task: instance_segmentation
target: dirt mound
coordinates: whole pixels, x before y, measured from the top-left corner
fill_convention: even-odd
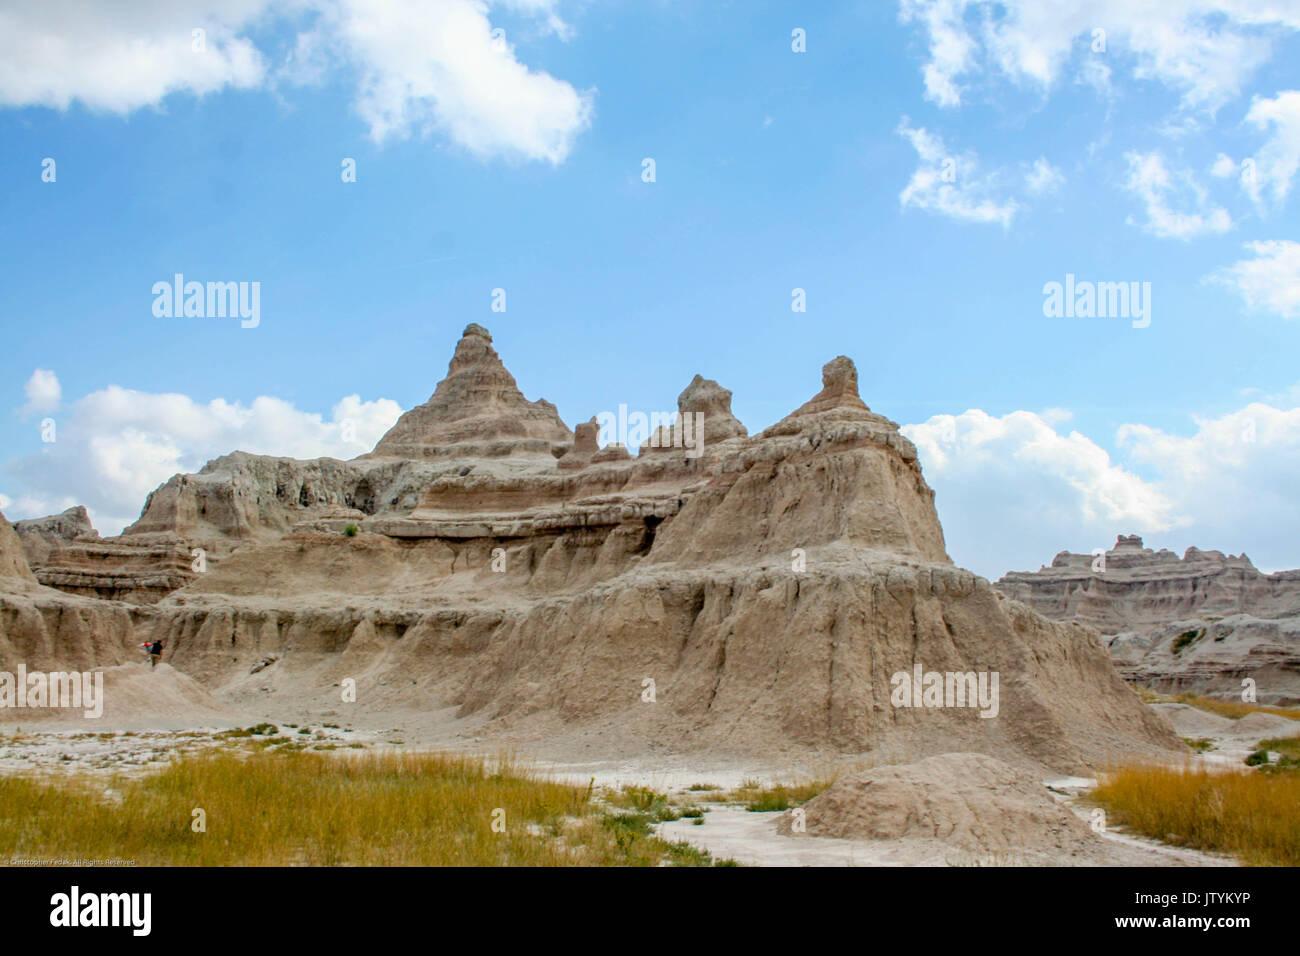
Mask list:
[[[910,838],[937,839],[963,851],[985,854],[1061,851],[1084,853],[1099,840],[1085,822],[1053,799],[1041,784],[1005,763],[978,753],[948,753],[911,764],[880,767],[840,780],[803,806],[807,833],[814,836],[884,840]],[[796,811],[781,816],[777,830],[791,835]]]
[[[1224,717],[1183,703],[1157,703],[1151,705],[1152,709],[1166,717],[1180,736],[1187,737],[1200,737],[1212,735],[1230,733],[1233,722],[1230,718]]]
[[[1233,722],[1226,728],[1225,733],[1236,736],[1257,735],[1261,737],[1286,737],[1300,735],[1300,721],[1269,713],[1257,712],[1246,715]]]

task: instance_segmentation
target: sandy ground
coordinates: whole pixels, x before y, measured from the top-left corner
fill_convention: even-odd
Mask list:
[[[584,786],[590,781],[613,790],[634,785],[674,794],[707,810],[700,826],[688,818],[659,825],[660,835],[748,865],[803,866],[980,866],[1019,865],[1152,866],[1232,866],[1232,859],[1168,846],[1109,827],[1086,852],[1054,855],[1038,851],[979,856],[932,839],[854,840],[777,833],[778,813],[750,813],[741,806],[710,803],[688,788],[701,784],[732,791],[748,780],[768,785],[830,775],[831,764],[794,766],[780,759],[767,763],[704,755],[649,754],[635,760],[584,760],[582,738],[559,747],[480,736],[477,722],[457,718],[453,710],[369,713],[263,703],[258,709],[196,698],[196,687],[181,674],[159,675],[167,685],[161,696],[153,695],[147,721],[122,711],[93,721],[57,712],[26,713],[0,724],[0,773],[142,773],[161,766],[177,755],[230,746],[229,730],[269,720],[285,736],[307,748],[342,754],[381,749],[469,751],[491,755],[514,754],[547,776]],[[1213,748],[1191,759],[1208,766],[1237,767],[1263,738],[1300,734],[1300,722],[1258,713],[1235,721],[1179,704],[1154,704],[1185,738],[1210,739]],[[1096,781],[1077,777],[1042,779],[1046,791],[1086,821],[1091,809],[1083,800]],[[120,698],[140,680],[128,664],[117,678]],[[870,763],[845,761],[840,770],[865,768]]]
[[[731,858],[744,865],[773,866],[1236,866],[1232,860],[1194,851],[1170,847],[1120,832],[1106,831],[1098,849],[1074,858],[1035,853],[1016,853],[979,856],[953,847],[939,840],[921,839],[878,840],[852,840],[810,836],[806,834],[781,836],[775,828],[781,812],[757,813],[730,806],[709,810],[702,826],[685,819],[660,824],[660,836],[673,841],[683,840],[710,852],[715,859]],[[1081,817],[1087,818],[1084,809],[1073,808]]]

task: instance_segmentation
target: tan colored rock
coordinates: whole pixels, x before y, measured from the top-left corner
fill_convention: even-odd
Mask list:
[[[25,519],[14,523],[14,528],[21,539],[30,567],[35,568],[45,563],[51,552],[68,545],[79,538],[97,538],[99,534],[95,530],[83,505],[69,508],[60,514],[33,519]]]
[[[1045,788],[1014,767],[986,755],[973,753],[946,753],[909,764],[881,767],[841,779],[800,808],[809,836],[882,840],[908,839],[935,840],[970,853],[1003,857],[1062,850],[1081,856],[1100,841],[1084,820],[1053,800]],[[788,835],[793,832],[794,812],[788,812],[779,822],[778,831]]]
[[[110,546],[210,541],[216,551],[208,570],[153,605],[134,607],[46,592],[44,600],[71,608],[99,605],[108,615],[51,642],[49,629],[71,627],[64,618],[21,608],[0,620],[0,639],[28,654],[55,647],[78,660],[97,656],[90,633],[107,642],[164,638],[171,663],[223,700],[261,702],[267,696],[337,707],[337,682],[353,676],[364,709],[453,710],[487,739],[546,742],[580,739],[609,755],[705,749],[750,757],[870,754],[881,760],[911,760],[960,748],[1071,772],[1123,757],[1184,752],[1171,728],[1122,683],[1094,630],[1052,622],[995,592],[987,581],[952,565],[914,446],[856,395],[857,372],[845,357],[828,362],[817,397],[760,435],[748,436],[730,414],[727,390],[699,377],[683,392],[678,407],[712,414],[714,434],[699,457],[592,448],[591,422],[572,437],[547,405],[524,401],[481,328],[470,326],[431,401],[406,415],[368,458],[302,462],[234,452],[153,492],[140,521]],[[996,718],[983,718],[971,708],[906,709],[892,706],[891,679],[919,665],[928,671],[998,672],[1002,691]],[[355,538],[338,534],[341,520],[361,525]],[[655,703],[642,700],[647,677],[658,687]]]
[[[574,431],[575,438],[573,446],[558,461],[558,467],[562,470],[575,470],[583,468],[592,462],[593,458],[600,450],[598,443],[599,427],[597,420],[594,415],[590,420],[577,426]]]
[[[426,403],[404,414],[367,457],[424,458],[549,456],[558,459],[573,444],[573,436],[561,420],[554,405],[543,399],[533,402],[526,400],[492,346],[490,334],[481,326],[471,323],[465,330],[449,366],[448,373]]]
[[[712,445],[732,438],[747,436],[747,430],[731,413],[732,392],[720,386],[716,381],[707,379],[697,374],[678,398],[678,416],[673,425],[657,429],[640,450],[642,454],[649,452],[697,453],[706,445]],[[702,424],[702,432],[696,431]]]
[[[1245,554],[1238,556],[1189,547],[1181,558],[1171,551],[1146,549],[1139,535],[1119,535],[1114,547],[1104,553],[1104,564],[1091,554],[1058,553],[1050,566],[1035,572],[1010,572],[996,583],[999,590],[1055,620],[1082,622],[1100,630],[1123,676],[1157,690],[1172,692],[1188,691],[1240,701],[1244,677],[1255,681],[1258,702],[1282,706],[1300,703],[1300,569],[1262,575]]]
[[[29,566],[22,543],[12,524],[0,512],[0,578],[23,582],[35,583],[35,578]]]

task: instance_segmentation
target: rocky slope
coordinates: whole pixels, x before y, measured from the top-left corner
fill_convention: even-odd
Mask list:
[[[1167,550],[1155,551],[1145,548],[1140,537],[1120,535],[1114,547],[1100,556],[1060,552],[1049,566],[1034,572],[1010,572],[995,584],[1000,591],[1054,620],[1082,622],[1100,630],[1122,674],[1130,679],[1163,691],[1189,690],[1230,699],[1240,699],[1245,678],[1253,679],[1259,703],[1300,704],[1300,569],[1262,575],[1245,554],[1236,556],[1189,547],[1181,558]]]
[[[634,458],[625,448],[598,448],[592,421],[572,435],[547,403],[525,401],[480,326],[470,325],[431,401],[405,414],[371,454],[350,462],[301,462],[235,453],[190,476],[177,476],[151,495],[140,520],[118,540],[204,542],[216,557],[179,589],[148,606],[93,602],[128,621],[126,643],[162,636],[170,663],[231,704],[296,698],[322,707],[428,711],[448,708],[489,741],[556,741],[579,734],[609,755],[706,749],[734,754],[872,754],[887,761],[961,750],[1070,772],[1123,756],[1182,752],[1177,736],[1121,682],[1094,629],[1051,622],[950,563],[933,501],[911,442],[860,399],[855,365],[841,356],[823,368],[821,391],[791,415],[754,437],[733,417],[728,390],[699,376],[679,395],[679,413],[704,415],[703,449],[652,441]],[[897,688],[915,671],[999,676],[999,699],[982,713],[972,706],[896,706]],[[16,618],[4,620],[5,658],[35,643]],[[70,635],[60,650],[71,661],[89,652]],[[351,679],[357,702],[339,703]]]

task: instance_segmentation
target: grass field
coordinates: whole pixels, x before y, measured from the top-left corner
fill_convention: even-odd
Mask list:
[[[652,835],[650,814],[611,813],[590,789],[545,780],[510,762],[454,755],[285,752],[258,749],[181,757],[159,772],[139,777],[0,777],[0,859],[126,860],[141,865],[425,865],[429,866],[714,865],[708,855],[684,844],[670,844]]]
[[[1141,833],[1172,844],[1234,854],[1250,865],[1300,866],[1300,773],[1263,773],[1251,770],[1216,772],[1204,768],[1130,767],[1103,774],[1091,798],[1106,809],[1112,820]]]

